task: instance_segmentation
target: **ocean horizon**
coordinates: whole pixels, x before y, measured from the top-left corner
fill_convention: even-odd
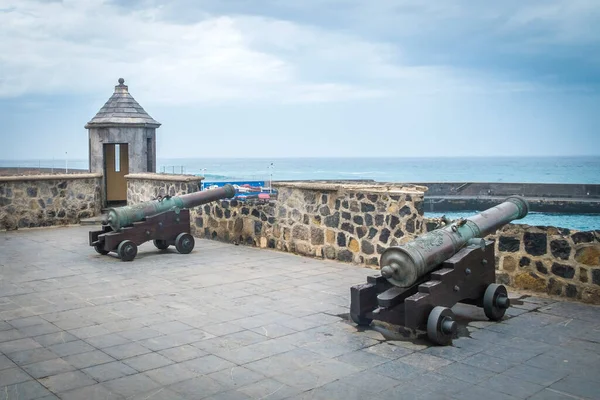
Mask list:
[[[240,181],[299,180],[368,180],[404,183],[433,182],[487,182],[534,183],[600,184],[600,156],[585,156],[551,157],[538,156],[534,157],[414,157],[406,158],[343,157],[317,158],[306,157],[286,158],[268,157],[244,158],[157,158],[157,172],[203,175],[206,182]],[[578,215],[530,213],[526,218],[514,222],[532,225],[552,226],[580,230],[600,230],[600,215]],[[75,169],[88,169],[88,159],[31,160],[0,160],[0,167]],[[449,218],[468,217],[476,212],[465,211],[458,213],[445,213]],[[440,213],[425,211],[427,217],[438,217]]]

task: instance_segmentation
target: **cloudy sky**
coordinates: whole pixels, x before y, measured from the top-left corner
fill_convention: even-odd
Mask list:
[[[0,159],[65,157],[87,159],[87,132],[83,127],[110,97],[119,77],[123,77],[132,95],[161,126],[158,130],[158,157],[361,156],[600,155],[600,2],[596,0],[505,0],[498,2],[471,0],[151,0],[68,0],[58,1],[0,0]]]

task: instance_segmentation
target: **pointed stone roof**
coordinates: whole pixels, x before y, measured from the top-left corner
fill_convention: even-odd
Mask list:
[[[124,79],[120,78],[113,94],[105,104],[94,117],[86,124],[85,128],[116,126],[122,126],[122,125],[143,127],[158,128],[161,124],[148,115],[144,109],[139,104],[131,95],[128,91],[128,86],[124,84]]]

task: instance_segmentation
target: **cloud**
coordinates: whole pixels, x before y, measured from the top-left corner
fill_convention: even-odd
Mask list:
[[[557,1],[554,8],[545,6],[520,8],[511,0],[503,7],[491,9],[470,1],[424,3],[416,0],[365,2],[352,0],[232,2],[175,0],[164,5],[155,1],[127,2],[123,3],[94,0],[67,0],[60,2],[13,0],[0,5],[0,97],[16,97],[31,94],[106,94],[107,85],[116,84],[117,77],[124,77],[133,94],[170,105],[233,102],[332,102],[441,93],[485,93],[542,90],[542,86],[535,80],[464,62],[478,57],[493,66],[501,65],[493,50],[499,36],[519,35],[536,21],[543,20],[546,27],[556,27],[557,37],[576,39],[586,32],[573,33],[591,3],[581,0]],[[562,6],[568,8],[569,24],[557,18]]]

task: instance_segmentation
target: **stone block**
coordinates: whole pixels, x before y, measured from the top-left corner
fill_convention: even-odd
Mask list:
[[[552,268],[551,269],[553,274],[567,279],[571,279],[573,278],[575,273],[575,269],[572,267],[568,265],[560,264],[556,262],[552,264]]]
[[[551,253],[555,258],[559,258],[564,260],[568,260],[571,252],[571,248],[569,244],[566,240],[555,240],[551,241],[550,245]]]
[[[515,286],[522,289],[529,290],[544,292],[546,291],[546,281],[534,273],[529,273],[526,272],[517,274],[514,280]]]
[[[582,264],[592,266],[600,266],[600,245],[596,244],[594,245],[586,245],[581,247],[577,249],[574,257],[576,261]]]
[[[511,272],[515,271],[516,267],[516,260],[514,257],[510,256],[506,256],[503,258],[502,265],[502,269],[506,271]]]
[[[520,241],[518,238],[505,236],[500,236],[498,242],[498,250],[502,252],[518,252],[520,247]]]
[[[529,254],[534,256],[538,256],[543,255],[547,253],[547,234],[543,233],[525,232],[523,240],[524,242],[525,251]]]

